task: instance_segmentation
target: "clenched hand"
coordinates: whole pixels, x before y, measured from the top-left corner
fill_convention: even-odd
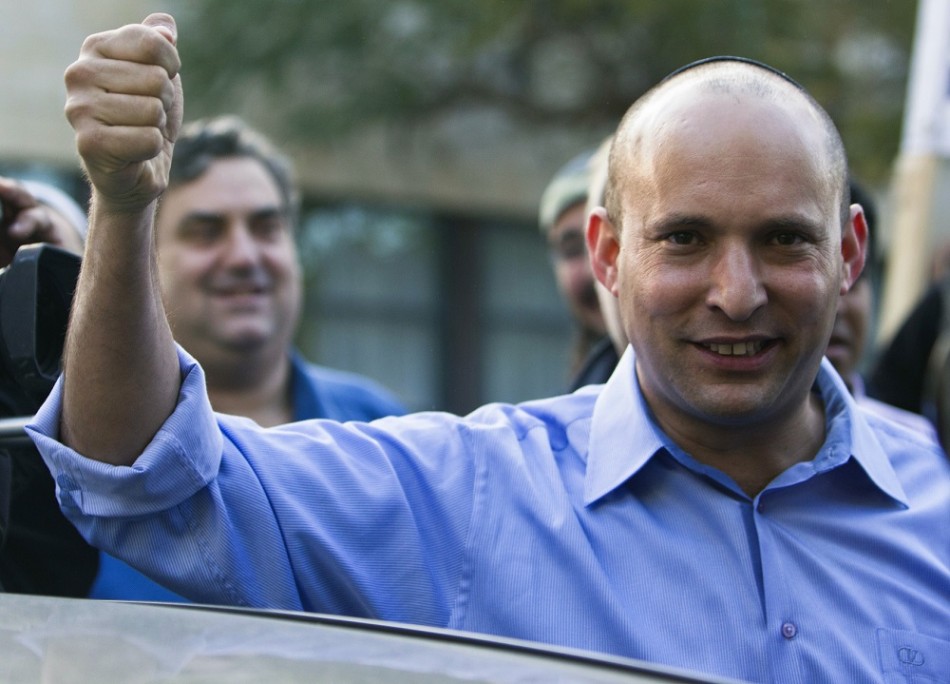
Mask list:
[[[182,121],[183,97],[179,74],[180,62],[176,46],[177,31],[174,19],[166,14],[151,14],[141,23],[93,35],[85,39],[78,59],[66,70],[65,79],[67,91],[66,115],[76,134],[77,148],[94,192],[94,200],[112,213],[135,213],[145,208],[163,192],[166,186],[173,148]]]

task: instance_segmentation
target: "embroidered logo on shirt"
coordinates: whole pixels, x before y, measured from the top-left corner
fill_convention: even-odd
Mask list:
[[[898,649],[897,654],[899,660],[902,664],[916,666],[922,666],[925,662],[924,654],[920,650],[905,646]]]

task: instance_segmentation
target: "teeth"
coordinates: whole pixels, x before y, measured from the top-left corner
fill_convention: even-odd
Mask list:
[[[751,356],[759,352],[764,344],[760,341],[754,342],[743,342],[732,344],[710,344],[704,345],[710,350],[721,355]]]

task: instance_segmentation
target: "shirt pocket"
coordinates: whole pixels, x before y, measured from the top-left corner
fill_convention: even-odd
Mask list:
[[[950,641],[912,632],[881,628],[877,630],[877,642],[881,669],[885,684],[950,684]]]

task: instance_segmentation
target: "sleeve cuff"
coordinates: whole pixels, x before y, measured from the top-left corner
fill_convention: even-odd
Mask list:
[[[149,514],[176,506],[205,486],[215,477],[220,465],[223,439],[207,396],[203,372],[195,360],[179,346],[178,352],[182,381],[176,408],[132,466],[114,466],[85,457],[58,441],[62,402],[62,377],[58,380],[50,395],[26,430],[36,445],[56,483],[56,494],[65,513],[93,516],[133,516]]]

